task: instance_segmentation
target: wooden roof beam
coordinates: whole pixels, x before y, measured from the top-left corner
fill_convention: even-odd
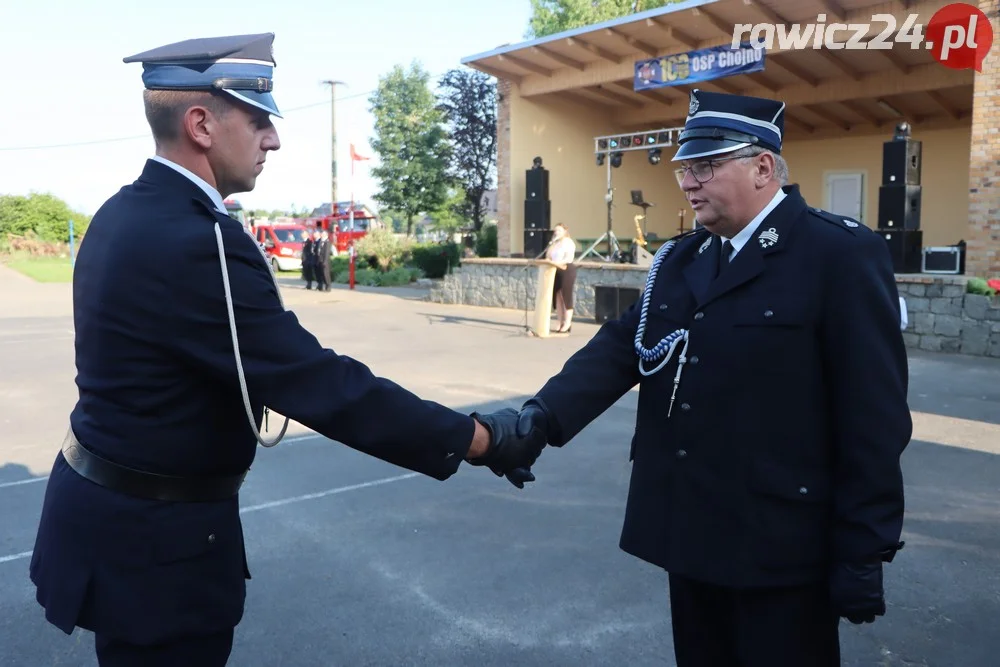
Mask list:
[[[792,64],[792,52],[787,52],[781,54],[766,56],[766,63],[772,63],[788,72],[813,88],[817,87],[820,81],[817,77],[797,65]]]
[[[545,56],[565,66],[573,68],[581,71],[585,70],[586,65],[581,62],[563,55],[543,46],[532,46],[531,51]]]
[[[829,21],[829,17],[832,17],[839,22],[845,22],[846,15],[844,9],[837,4],[834,0],[819,0],[820,3],[824,8],[828,16],[828,23],[833,21]]]
[[[643,52],[652,57],[659,55],[657,48],[643,41],[628,35],[615,28],[612,27],[603,29],[604,34],[611,35],[621,40],[630,46]]]
[[[850,130],[851,126],[849,122],[834,115],[825,109],[816,105],[803,105],[803,107],[810,112],[845,131]]]
[[[781,86],[770,79],[760,72],[746,74],[749,78],[766,89],[774,93],[780,92]]]
[[[728,23],[709,11],[703,8],[695,8],[690,11],[696,17],[702,17],[727,37],[731,37],[733,32],[733,25]]]
[[[519,84],[523,81],[524,76],[522,75],[509,72],[480,63],[475,63],[474,67],[496,78],[508,81],[512,81]]]
[[[642,108],[645,103],[628,96],[623,95],[603,87],[602,85],[591,87],[583,89],[614,102],[635,108]]]
[[[810,133],[814,132],[816,128],[813,126],[789,114],[786,109],[785,116],[785,122],[793,126]]]
[[[543,67],[537,64],[516,56],[504,54],[496,56],[500,62],[507,62],[533,73],[548,77],[552,76],[553,71]]]
[[[930,90],[925,92],[936,104],[952,118],[958,121],[963,116],[961,110],[957,109],[947,100],[943,94],[936,90]]]
[[[615,82],[609,85],[614,86],[617,90],[626,91],[633,95],[637,95],[659,103],[671,103],[674,99],[662,92],[662,89],[651,89],[635,91],[633,85],[622,82]]]
[[[862,74],[841,60],[830,51],[824,48],[815,51],[837,69],[854,81],[861,81]]]
[[[683,31],[664,23],[660,20],[656,18],[647,18],[644,24],[648,27],[654,27],[665,33],[671,39],[672,39],[688,49],[696,49],[698,46],[698,41]]]
[[[787,19],[767,6],[762,4],[756,0],[743,0],[744,5],[752,8],[765,19],[762,23],[781,24],[787,24],[790,22]]]
[[[627,58],[617,55],[598,46],[583,40],[578,37],[567,37],[565,40],[566,44],[584,49],[605,60],[618,64],[622,64]]]
[[[880,127],[884,122],[876,116],[865,109],[858,100],[842,100],[840,104],[863,119],[870,124],[876,127]]]

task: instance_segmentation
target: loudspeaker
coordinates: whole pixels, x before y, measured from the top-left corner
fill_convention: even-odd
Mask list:
[[[922,142],[908,139],[883,142],[883,168],[882,185],[921,185],[921,164]]]
[[[878,221],[878,228],[890,230],[915,230],[920,228],[921,186],[917,185],[882,185],[879,190]]]
[[[595,320],[598,324],[619,318],[640,298],[640,290],[636,288],[598,285],[594,287],[595,293]]]
[[[922,230],[888,230],[880,229],[876,231],[887,243],[892,260],[894,273],[900,274],[911,273],[920,273],[922,268]]]
[[[534,258],[540,256],[551,241],[553,232],[545,229],[526,229],[524,232],[524,248],[523,253],[526,258]]]
[[[542,168],[526,170],[526,192],[525,199],[533,201],[549,199],[549,173],[547,169]]]
[[[525,200],[524,205],[524,229],[549,229],[551,225],[551,202],[548,200]]]

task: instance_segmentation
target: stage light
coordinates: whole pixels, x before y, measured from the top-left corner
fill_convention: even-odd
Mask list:
[[[609,144],[610,148],[614,149],[619,147],[619,142],[617,138],[614,138],[610,139]]]
[[[666,144],[671,142],[670,133],[668,132],[659,132],[657,139],[657,143]]]
[[[606,139],[599,139],[598,142],[598,146],[600,150],[607,150],[608,146],[608,140]]]
[[[631,147],[632,143],[632,136],[625,136],[621,138],[620,143],[622,147],[627,148]]]
[[[596,157],[596,162],[597,166],[603,166],[605,159],[605,154],[603,153],[598,153]]]
[[[644,143],[644,139],[643,135],[639,134],[633,136],[633,145],[640,146]]]
[[[648,151],[648,159],[651,164],[655,165],[659,163],[661,159],[661,148],[653,148]]]
[[[646,136],[646,143],[649,144],[653,144],[657,143],[657,139],[655,135],[651,134],[647,135]]]
[[[611,154],[611,163],[610,161],[611,166],[616,168],[620,167],[622,160],[622,152],[616,152]]]

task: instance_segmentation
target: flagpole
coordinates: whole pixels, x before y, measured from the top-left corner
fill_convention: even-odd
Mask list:
[[[350,231],[354,233],[354,195],[353,188],[354,176],[355,154],[353,143],[351,146],[351,172],[350,195],[351,198],[349,218],[350,222]]]

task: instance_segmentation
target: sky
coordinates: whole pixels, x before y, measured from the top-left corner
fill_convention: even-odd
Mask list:
[[[462,67],[461,58],[524,41],[530,13],[530,0],[366,0],[291,0],[264,2],[257,0],[175,0],[142,4],[133,0],[39,0],[5,4],[0,10],[0,45],[6,63],[0,106],[0,194],[53,193],[79,212],[91,215],[122,186],[135,181],[154,148],[142,107],[142,64],[123,64],[126,56],[189,38],[274,32],[274,96],[284,119],[274,119],[282,149],[270,154],[253,192],[234,195],[248,209],[310,209],[331,200],[331,145],[330,88],[321,81],[338,79],[336,110],[339,200],[349,199],[352,186],[356,200],[369,202],[377,187],[368,173],[375,161],[357,162],[352,185],[349,151],[352,142],[362,155],[372,155],[368,142],[373,133],[368,98],[391,67],[418,61],[435,79],[451,68]]]

